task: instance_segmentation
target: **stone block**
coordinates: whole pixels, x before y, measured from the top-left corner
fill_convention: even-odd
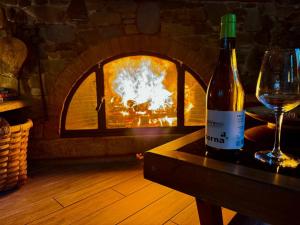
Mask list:
[[[41,89],[39,88],[31,88],[31,95],[34,96],[41,96]]]
[[[0,32],[0,38],[6,37],[7,36],[7,32],[6,31],[1,29]]]
[[[109,12],[95,12],[89,16],[90,23],[94,26],[105,26],[121,24],[121,17],[119,13]]]
[[[110,40],[111,52],[113,55],[117,55],[121,53],[121,48],[119,40],[119,38],[114,38]]]
[[[174,23],[178,23],[188,25],[190,25],[194,23],[205,22],[207,19],[207,15],[203,7],[186,8],[182,7],[177,7],[179,8],[161,10],[161,21],[165,22]]]
[[[30,132],[31,136],[31,140],[30,141],[34,140],[33,139],[37,140],[35,139],[39,139],[43,138],[43,130],[44,128],[43,123],[37,120],[32,121],[34,122],[34,126],[32,127]]]
[[[140,35],[132,35],[134,36],[130,36],[130,42],[132,43],[131,48],[131,52],[140,52],[142,48],[141,46],[142,44],[141,40]]]
[[[195,34],[195,29],[193,25],[185,25],[173,23],[168,23],[162,22],[161,25],[161,33],[164,35],[169,35],[173,37],[176,36],[187,36]]]
[[[44,140],[58,138],[59,136],[59,128],[58,123],[59,125],[59,119],[57,118],[53,119],[53,118],[50,119],[49,117],[49,121],[45,122],[44,127]],[[51,141],[49,144],[54,142]],[[47,146],[43,146],[46,148],[47,148]],[[50,144],[49,147],[50,149]],[[50,153],[49,156],[51,155]],[[82,146],[84,146],[83,144]],[[41,148],[40,150],[42,150]]]
[[[175,139],[182,135],[176,134],[143,136],[141,135],[133,137],[131,136],[92,137],[70,138],[59,138],[57,135],[50,138],[46,135],[49,125],[45,124],[44,129],[45,136],[44,140],[38,139],[32,139],[30,145],[30,151],[28,157],[32,159],[46,159],[69,158],[102,157],[106,157],[120,155],[127,155],[135,153],[140,153],[150,149],[154,147],[165,143]]]
[[[28,80],[28,86],[31,88],[40,88],[40,81],[39,76],[35,75],[33,76],[31,76]]]
[[[99,37],[103,38],[104,39],[108,39],[121,36],[125,33],[124,32],[121,26],[119,25],[114,25],[110,26],[104,27],[99,28]]]
[[[139,33],[139,32],[136,25],[134,24],[130,24],[128,25],[124,25],[124,28],[125,34],[135,34]]]
[[[166,55],[169,50],[171,47],[171,41],[169,39],[165,39],[159,38],[159,40],[157,42],[157,46],[159,50],[160,53]]]
[[[158,49],[159,50],[158,46],[158,42],[157,37],[151,35],[151,36],[146,35],[148,36],[143,35],[145,36],[141,36],[141,41],[143,44],[141,45],[141,49],[143,50],[152,52],[157,53]],[[170,39],[171,44],[173,43]]]
[[[276,18],[278,21],[282,21],[286,19],[289,14],[290,16],[290,13],[295,9],[291,6],[287,6],[283,5],[284,6],[278,6],[276,12]]]
[[[31,4],[31,0],[18,0],[18,4],[20,7],[24,7],[32,5]]]
[[[295,25],[299,25],[300,23],[300,9],[296,9],[298,10],[294,10],[290,12],[287,16],[286,20]]]
[[[191,18],[191,21],[194,22],[202,22],[206,21],[207,17],[206,13],[203,7],[199,8],[191,9],[189,13]]]
[[[263,54],[264,54],[264,50],[261,46],[257,45],[253,45],[253,47],[244,52],[243,55],[245,55],[245,63],[243,68],[243,72],[241,74],[241,78],[243,81],[244,87],[247,93],[255,92],[256,82],[258,76]]]
[[[247,2],[243,4],[242,7],[245,8],[256,8],[257,6],[257,4],[255,3]]]
[[[38,5],[44,5],[48,3],[48,0],[33,0],[33,4]]]
[[[195,34],[212,34],[210,33],[215,32],[214,28],[208,23],[196,23],[195,26]]]
[[[169,56],[180,61],[182,61],[182,52],[187,50],[186,49],[183,45],[178,44],[178,43],[174,41],[170,43],[172,44],[171,45],[167,54]]]
[[[49,60],[53,60],[66,59],[75,59],[73,58],[78,56],[77,55],[75,51],[69,50],[60,50],[62,51],[49,52],[48,55],[47,54]]]
[[[60,24],[64,23],[65,14],[65,10],[61,8],[55,7],[46,6],[42,6],[38,5],[39,6],[32,6],[24,7],[23,9],[30,18],[35,21],[35,24],[37,22],[45,24]]]
[[[47,56],[49,60],[53,60],[60,59],[61,58],[59,52],[57,51],[53,52],[49,52],[47,55]]]
[[[254,43],[255,39],[255,34],[251,32],[250,33],[248,32],[240,32],[237,34],[238,36],[237,46],[250,45]]]
[[[45,95],[52,94],[51,92],[54,85],[56,79],[58,75],[50,75],[46,73],[42,73],[42,78],[44,90],[44,93]]]
[[[53,75],[60,73],[65,67],[68,62],[64,59],[60,59],[58,60],[42,60],[41,64],[43,71],[44,71],[48,74]]]
[[[249,8],[248,10],[247,8],[247,13],[244,24],[244,29],[247,31],[253,32],[261,30],[262,26],[261,20],[261,16],[257,8]]]
[[[277,14],[276,4],[275,4],[272,2],[265,2],[267,3],[259,4],[258,3],[257,7],[261,13],[262,12],[264,15],[273,16]]]
[[[140,32],[144,34],[154,34],[160,31],[160,10],[159,3],[157,2],[142,2],[139,6],[137,12],[137,26]]]
[[[121,12],[121,18],[124,19],[135,19],[136,18],[136,14],[133,12]]]
[[[133,19],[123,19],[122,22],[124,24],[135,24],[136,21],[134,17]]]
[[[2,0],[1,3],[5,5],[11,5],[9,6],[16,5],[18,4],[18,0]]]
[[[141,36],[140,37],[141,43],[142,43],[141,47],[141,51],[151,51],[151,43],[152,43],[151,39],[154,38],[147,35],[143,35]]]
[[[132,50],[134,45],[130,36],[125,36],[119,39],[119,41],[122,54],[123,53],[130,53],[134,50]]]
[[[48,0],[50,4],[55,5],[68,5],[70,2],[70,0]]]
[[[176,40],[180,41],[183,44],[193,50],[197,50],[196,51],[206,46],[206,47],[217,48],[219,47],[219,34],[212,33],[209,35],[198,35],[184,36],[176,38]]]
[[[213,25],[220,25],[220,21],[222,16],[229,12],[227,8],[225,3],[221,3],[221,2],[219,3],[205,3],[204,6],[208,19],[212,22]]]
[[[74,28],[70,26],[57,24],[58,25],[49,25],[42,28],[41,27],[40,33],[42,37],[46,40],[51,41],[57,43],[62,43],[71,42],[75,40],[75,35]]]
[[[44,53],[48,52],[52,52],[57,51],[57,45],[55,43],[51,42],[44,42],[40,44],[41,52],[46,52]]]
[[[99,37],[100,33],[97,29],[92,29],[90,30],[84,30],[77,33],[77,37],[87,46],[90,46],[95,44],[99,41]]]
[[[258,44],[264,45],[268,45],[271,41],[271,35],[269,30],[261,30],[257,32],[256,31],[254,38],[255,42]]]
[[[293,48],[297,47],[298,49],[300,45],[300,25],[296,25],[296,24],[292,26],[291,26],[288,31],[286,35],[287,35],[287,47]]]
[[[128,13],[132,13],[136,12],[137,6],[137,5],[136,1],[132,0],[111,0],[106,2],[107,5],[107,9],[116,12]]]
[[[35,121],[38,119],[44,118],[43,104],[40,95],[34,95],[30,96],[30,100],[32,103],[31,107],[28,110],[28,115],[27,117],[32,119],[33,121],[33,127],[35,127]]]
[[[175,19],[175,13],[174,15],[173,10],[169,10],[167,9],[165,10],[161,10],[160,13],[160,18],[162,22],[172,23],[173,22],[177,19]]]
[[[241,3],[239,2],[230,2],[226,4],[227,8],[229,11],[233,11],[240,8],[241,7]]]

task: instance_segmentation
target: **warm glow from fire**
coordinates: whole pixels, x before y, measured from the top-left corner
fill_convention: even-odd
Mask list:
[[[104,66],[105,98],[105,108],[108,128],[123,128],[146,127],[154,127],[177,126],[177,115],[176,111],[177,105],[177,74],[176,65],[172,62],[155,57],[145,56],[131,56],[112,61]]]
[[[178,74],[176,64],[168,60],[156,57],[144,56],[140,55],[120,58],[109,62],[98,69],[103,70],[104,88],[104,96],[97,101],[98,95],[97,91],[96,72],[91,72],[80,85],[72,97],[67,111],[65,128],[68,130],[81,130],[98,129],[98,125],[105,125],[107,129],[118,128],[123,128],[172,127],[177,126],[177,82]],[[197,75],[184,70],[184,126],[199,126],[205,124],[205,91],[197,80]],[[105,115],[103,120],[98,121],[98,110],[104,110]],[[101,82],[100,87],[103,87]]]
[[[172,106],[173,102],[171,97],[172,93],[165,88],[163,81],[165,78],[165,72],[164,70],[157,74],[151,69],[151,60],[144,61],[140,61],[140,65],[138,67],[134,67],[130,66],[121,68],[117,71],[116,78],[113,83],[114,91],[121,97],[121,101],[126,108],[135,107],[142,104],[147,104],[147,110],[154,110],[165,109]]]
[[[190,73],[186,71],[185,74],[185,83],[184,94],[185,92],[184,101],[184,122],[185,126],[195,126],[204,125],[205,123],[205,98],[206,94],[205,91],[196,79]]]
[[[191,111],[194,107],[193,102],[192,104],[192,100],[193,94],[192,96],[192,91],[189,85],[185,84],[185,90],[184,88],[185,93],[184,104],[185,108],[184,106],[184,112],[187,113]]]

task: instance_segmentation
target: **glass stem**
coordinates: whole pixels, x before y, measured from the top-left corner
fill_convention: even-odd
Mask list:
[[[281,151],[280,146],[281,130],[282,126],[283,116],[284,113],[280,110],[281,111],[275,111],[276,126],[275,131],[275,135],[274,146],[272,152],[275,157],[280,157],[283,153]]]

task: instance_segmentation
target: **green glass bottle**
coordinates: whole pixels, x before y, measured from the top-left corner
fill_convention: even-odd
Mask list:
[[[206,107],[207,111],[206,126],[206,142],[207,150],[212,152],[227,153],[231,154],[239,150],[243,147],[244,137],[245,113],[243,109],[244,101],[244,91],[238,74],[235,45],[236,39],[236,16],[233,14],[226,14],[221,19],[221,29],[220,36],[221,44],[219,58],[214,72],[209,83],[206,98]]]

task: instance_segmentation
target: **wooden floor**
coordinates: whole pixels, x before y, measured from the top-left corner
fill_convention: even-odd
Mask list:
[[[29,224],[91,224],[104,225],[108,224],[153,225],[165,224],[168,225],[187,225],[200,224],[198,217],[194,198],[155,183],[153,183],[143,178],[142,161],[134,161],[117,162],[77,165],[51,165],[34,167],[30,172],[29,182],[19,189],[12,192],[0,195],[0,225],[10,224],[14,225]],[[223,209],[224,224],[227,224],[235,214],[231,210]]]

